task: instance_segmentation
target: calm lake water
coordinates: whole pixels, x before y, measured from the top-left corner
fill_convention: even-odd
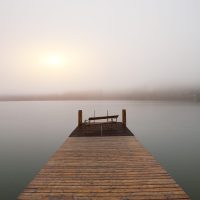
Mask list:
[[[0,102],[0,199],[5,200],[10,200],[15,199],[22,190],[27,185],[64,141],[75,127],[77,124],[77,109],[83,109],[84,120],[93,115],[95,109],[96,115],[106,114],[108,108],[110,114],[121,114],[123,108],[127,108],[127,125],[140,141],[154,156],[162,165],[183,188],[193,200],[200,200],[200,175],[199,171],[200,167],[200,104],[190,103],[149,102],[129,101],[57,101],[41,102]]]

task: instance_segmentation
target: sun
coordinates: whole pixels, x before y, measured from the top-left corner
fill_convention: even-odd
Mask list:
[[[59,56],[55,55],[54,56],[50,56],[48,59],[48,64],[51,66],[62,66],[64,63],[63,59]]]
[[[59,70],[69,68],[70,63],[69,62],[69,58],[62,54],[47,54],[45,55],[41,55],[39,62],[40,63],[40,67],[42,67],[46,69],[52,70],[59,69]]]
[[[45,68],[54,69],[59,68],[57,69],[61,68],[65,68],[68,63],[67,61],[68,61],[65,56],[56,54],[51,54],[47,55],[41,56],[42,57],[40,62],[42,67],[43,65]]]

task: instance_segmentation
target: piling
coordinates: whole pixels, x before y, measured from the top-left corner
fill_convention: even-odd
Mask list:
[[[126,109],[123,109],[122,112],[122,123],[125,128],[126,126]]]
[[[79,110],[78,113],[78,126],[80,127],[82,124],[82,110]]]

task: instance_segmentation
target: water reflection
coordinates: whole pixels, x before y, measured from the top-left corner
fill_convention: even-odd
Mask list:
[[[110,114],[121,114],[122,107],[127,109],[127,125],[135,134],[147,149],[151,152],[193,199],[200,199],[200,195],[197,187],[200,185],[200,176],[198,171],[200,167],[200,159],[198,153],[200,149],[200,125],[199,121],[200,117],[200,104],[156,102],[143,102],[121,101],[58,101],[56,102],[0,102],[0,156],[1,162],[0,169],[1,173],[0,186],[1,190],[0,195],[0,199],[15,199],[19,193],[28,183],[47,161],[50,157],[64,141],[77,124],[77,109],[83,109],[83,119],[93,116],[94,110],[97,115],[105,115],[108,109]]]

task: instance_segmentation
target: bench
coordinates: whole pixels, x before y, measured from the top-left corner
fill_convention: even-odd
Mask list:
[[[109,116],[104,116],[94,117],[90,117],[89,116],[88,121],[90,125],[91,121],[94,121],[95,124],[95,121],[100,120],[107,120],[107,121],[103,123],[117,122],[117,117],[118,119],[119,115],[111,115]]]

